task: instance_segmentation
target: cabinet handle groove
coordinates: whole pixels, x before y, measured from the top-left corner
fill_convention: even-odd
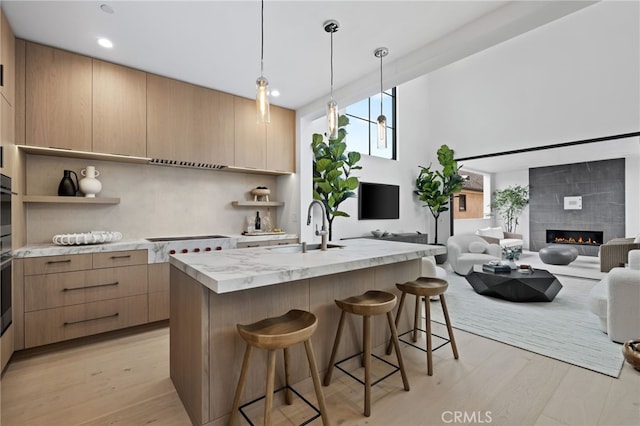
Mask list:
[[[93,321],[103,319],[114,318],[119,316],[118,312],[114,313],[116,314],[109,315],[93,318],[75,321],[67,322],[65,321],[63,325],[66,326]]]
[[[47,261],[47,264],[51,264],[66,263],[70,263],[71,261],[71,259],[65,259],[67,260],[51,261]]]
[[[75,290],[82,290],[86,289],[102,287],[111,286],[115,286],[119,284],[118,280],[117,282],[110,283],[93,285],[80,287],[68,288],[63,288],[62,292],[65,292]]]
[[[121,255],[117,256],[113,256],[109,257],[112,259],[116,259],[129,258],[132,256],[130,255]]]

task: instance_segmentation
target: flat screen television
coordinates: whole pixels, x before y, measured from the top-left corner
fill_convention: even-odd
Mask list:
[[[376,183],[360,182],[358,197],[358,220],[379,219],[399,219],[399,185],[382,184]]]

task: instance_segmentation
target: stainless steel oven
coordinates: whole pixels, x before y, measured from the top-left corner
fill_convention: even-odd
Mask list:
[[[0,308],[1,306],[0,326],[1,334],[3,334],[12,322],[12,258],[11,235],[11,178],[0,174]]]

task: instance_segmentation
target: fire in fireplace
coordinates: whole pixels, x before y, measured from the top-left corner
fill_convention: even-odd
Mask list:
[[[546,230],[546,243],[565,244],[597,246],[601,246],[603,239],[603,231],[580,231],[558,230]]]

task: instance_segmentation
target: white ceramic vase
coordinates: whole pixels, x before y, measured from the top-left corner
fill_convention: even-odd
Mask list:
[[[100,192],[102,188],[102,183],[95,178],[101,174],[96,170],[94,166],[88,166],[81,171],[81,175],[85,177],[79,180],[79,185],[80,189],[85,195],[85,197],[95,198],[96,194]]]

